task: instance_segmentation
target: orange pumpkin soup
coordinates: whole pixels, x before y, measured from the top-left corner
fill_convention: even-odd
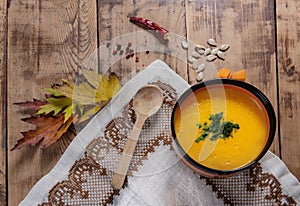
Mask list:
[[[247,91],[238,87],[230,85],[216,85],[203,88],[191,94],[182,102],[175,112],[174,119],[174,126],[177,139],[183,150],[195,161],[209,168],[217,170],[234,170],[242,167],[254,161],[264,148],[268,138],[269,127],[268,118],[265,110],[261,104],[254,95]],[[223,138],[196,141],[203,133],[205,127],[198,125],[209,125],[211,116],[222,112],[222,122],[231,122],[238,125],[240,129],[233,129],[230,136]],[[202,148],[205,141],[217,141],[214,148],[205,159],[199,159],[200,150],[204,150],[207,148]]]

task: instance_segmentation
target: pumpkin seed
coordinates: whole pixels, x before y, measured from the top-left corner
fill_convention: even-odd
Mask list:
[[[205,51],[204,49],[195,49],[197,53],[200,53],[198,54],[203,55]]]
[[[206,60],[210,62],[215,60],[217,57],[216,55],[208,55],[206,59]]]
[[[216,55],[218,53],[219,49],[217,48],[213,49],[212,48],[211,53],[212,55]]]
[[[192,69],[197,70],[199,63],[196,61],[194,61],[192,67]]]
[[[205,69],[205,64],[203,63],[199,65],[198,64],[197,71],[198,72],[203,72]]]
[[[189,63],[192,63],[197,60],[193,57],[191,56],[189,56],[187,60]]]
[[[223,61],[225,59],[225,55],[224,52],[220,51],[218,51],[217,54],[218,58],[222,59]]]
[[[200,82],[202,81],[204,76],[203,72],[199,72],[197,75],[196,79],[199,83]]]
[[[187,48],[188,50],[188,43],[186,41],[182,41],[181,44],[182,48],[186,50]]]
[[[207,48],[201,45],[195,45],[195,49],[196,51],[201,50],[205,50]]]
[[[228,50],[230,47],[228,44],[224,44],[220,46],[220,50],[224,52]]]
[[[215,40],[213,39],[208,39],[207,43],[209,43],[207,44],[214,47],[217,46]]]
[[[197,59],[201,57],[199,53],[195,51],[192,53],[192,57],[196,58]]]
[[[211,48],[206,48],[204,52],[205,57],[206,56],[210,54],[211,52]]]

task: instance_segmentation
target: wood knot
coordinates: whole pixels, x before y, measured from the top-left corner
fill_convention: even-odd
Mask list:
[[[291,58],[289,58],[285,61],[284,66],[284,71],[288,78],[287,81],[292,82],[296,81],[300,81],[300,76],[299,76],[295,66],[293,63]]]
[[[286,70],[286,72],[288,76],[289,77],[290,77],[297,73],[294,65],[289,65]]]

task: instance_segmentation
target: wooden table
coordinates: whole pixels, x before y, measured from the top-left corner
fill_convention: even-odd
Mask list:
[[[34,184],[44,175],[50,171],[59,159],[70,142],[72,138],[67,135],[51,147],[44,149],[29,146],[16,151],[9,151],[21,136],[20,132],[33,128],[29,124],[22,122],[21,118],[27,117],[15,103],[43,97],[43,88],[49,87],[53,83],[61,83],[62,78],[73,80],[86,59],[94,53],[103,43],[123,34],[142,30],[128,21],[128,16],[132,15],[145,17],[162,25],[174,33],[186,37],[192,42],[204,44],[210,37],[221,43],[229,43],[231,47],[225,61],[216,61],[217,68],[227,67],[235,71],[242,69],[247,69],[247,81],[262,90],[270,99],[276,111],[278,119],[277,133],[271,150],[285,162],[293,174],[300,180],[300,110],[300,76],[299,72],[300,62],[300,2],[295,0],[258,1],[254,0],[226,0],[220,1],[188,0],[153,0],[149,1],[105,0],[94,1],[90,0],[72,0],[68,1],[54,0],[20,0],[16,1],[2,0],[0,6],[0,95],[2,103],[0,109],[1,141],[0,154],[0,205],[17,205],[26,195]],[[128,59],[124,58],[113,65],[110,71],[114,71],[125,82],[155,59],[161,59],[186,80],[191,84],[195,84],[195,72],[183,61],[169,55],[152,52],[149,54],[139,53],[140,62],[136,62],[134,58]],[[91,67],[96,70],[105,71],[109,68],[97,67],[102,64],[97,57]]]

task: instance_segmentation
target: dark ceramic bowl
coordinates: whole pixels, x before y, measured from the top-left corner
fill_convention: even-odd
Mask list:
[[[269,100],[260,90],[253,86],[247,83],[240,81],[229,79],[214,79],[194,85],[185,91],[180,97],[176,103],[173,109],[171,120],[171,128],[173,139],[173,147],[184,163],[192,169],[197,172],[207,177],[225,177],[230,176],[246,169],[252,166],[258,162],[265,154],[267,152],[273,141],[276,129],[276,119],[274,110]],[[199,90],[208,89],[215,86],[228,87],[236,89],[237,91],[250,96],[253,101],[260,107],[267,122],[267,135],[264,147],[254,160],[247,164],[232,170],[220,170],[212,168],[207,167],[190,157],[184,149],[178,140],[176,134],[174,120],[175,122],[175,115],[176,111],[180,109],[181,104],[189,97]]]

